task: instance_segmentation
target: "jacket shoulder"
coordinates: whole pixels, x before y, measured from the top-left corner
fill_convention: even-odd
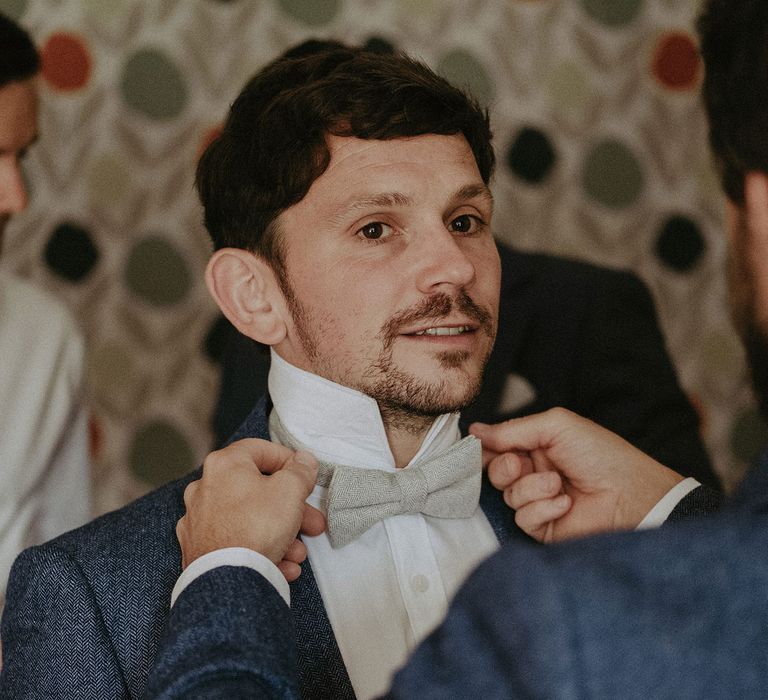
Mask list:
[[[634,272],[624,269],[601,266],[574,258],[543,253],[522,251],[498,245],[502,268],[503,288],[514,287],[523,282],[532,286],[556,291],[565,290],[576,294],[576,298],[583,298],[584,294],[607,289],[628,289],[647,293],[647,287]]]
[[[9,687],[24,687],[27,682],[41,684],[55,696],[65,693],[75,697],[83,678],[107,688],[127,687],[131,693],[141,693],[168,613],[171,590],[181,570],[181,558],[174,527],[183,510],[183,489],[198,474],[194,472],[152,492],[130,504],[19,555],[11,571],[3,622],[3,643],[7,664],[2,677]],[[77,676],[69,680],[61,669],[77,669]],[[62,630],[66,630],[66,644],[61,639]]]

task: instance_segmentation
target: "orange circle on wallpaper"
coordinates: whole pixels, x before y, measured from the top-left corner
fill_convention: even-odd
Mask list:
[[[65,32],[59,32],[50,36],[44,45],[41,51],[42,74],[45,79],[54,89],[62,91],[75,91],[84,87],[90,78],[91,70],[91,58],[83,39],[77,35]]]
[[[665,88],[676,90],[687,90],[696,87],[701,71],[701,62],[699,52],[695,42],[691,36],[683,32],[671,32],[662,36],[657,43],[653,57],[652,68],[654,76]]]

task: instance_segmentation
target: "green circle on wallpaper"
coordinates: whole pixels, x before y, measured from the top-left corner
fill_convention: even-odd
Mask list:
[[[129,460],[131,470],[136,477],[152,485],[159,485],[183,475],[195,467],[193,451],[186,437],[171,423],[161,418],[150,422],[141,427],[134,436],[130,447]]]
[[[21,19],[27,8],[27,0],[0,0],[0,12],[17,21]]]
[[[595,146],[586,158],[583,174],[583,185],[587,194],[598,203],[611,208],[624,208],[634,203],[642,191],[643,177],[639,162],[628,148],[618,141],[608,140]]]
[[[90,372],[90,377],[98,396],[109,403],[115,395],[129,395],[132,385],[135,380],[136,368],[134,357],[135,353],[127,347],[115,342],[108,342],[98,347],[91,353]]]
[[[572,62],[563,62],[554,67],[547,76],[547,84],[555,105],[558,111],[567,112],[581,108],[586,103],[589,96],[591,87],[589,79],[582,66]]]
[[[130,254],[125,271],[126,284],[131,291],[144,300],[155,306],[167,306],[181,301],[187,294],[191,285],[191,276],[183,258],[170,242],[158,236],[150,236],[136,244]]]
[[[125,0],[80,0],[85,7],[86,11],[91,17],[99,19],[112,19],[120,16],[127,10]]]
[[[143,49],[133,54],[124,65],[121,81],[121,90],[123,98],[129,106],[152,119],[161,120],[173,119],[180,114],[187,102],[187,89],[181,73],[173,63],[162,51],[154,49]]]
[[[94,159],[90,166],[87,174],[88,190],[93,201],[109,206],[113,206],[123,202],[130,191],[131,180],[129,174],[131,165],[115,153],[102,153]]]
[[[635,19],[639,13],[642,6],[642,0],[581,0],[584,11],[596,20],[607,26],[616,28],[627,25]]]
[[[482,64],[473,54],[461,49],[455,49],[444,55],[439,61],[437,67],[437,72],[458,88],[467,88],[480,103],[487,105],[492,100],[494,93],[494,87],[491,80]]]
[[[324,25],[330,22],[335,18],[339,11],[341,3],[340,0],[278,0],[278,4],[286,14],[297,20],[305,25],[315,27]]]

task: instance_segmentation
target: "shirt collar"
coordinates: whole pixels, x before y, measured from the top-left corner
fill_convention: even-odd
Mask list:
[[[271,349],[271,363],[268,381],[269,392],[273,408],[283,426],[296,442],[325,461],[394,471],[395,467],[378,406],[375,400],[363,393],[293,366]],[[442,414],[435,419],[411,463],[448,448],[460,438],[458,413]]]

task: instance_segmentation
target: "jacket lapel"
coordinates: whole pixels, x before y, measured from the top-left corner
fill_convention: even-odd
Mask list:
[[[514,522],[514,511],[504,502],[502,492],[493,487],[484,470],[480,498],[480,506],[488,519],[497,538],[502,545],[513,538],[524,538],[533,542]]]
[[[308,559],[302,565],[302,572],[298,579],[290,584],[291,598],[291,609],[296,637],[301,697],[305,700],[335,698],[342,700],[355,698],[349,678]],[[226,444],[244,438],[257,438],[269,440],[267,415],[272,406],[267,396],[259,400],[250,414]]]

